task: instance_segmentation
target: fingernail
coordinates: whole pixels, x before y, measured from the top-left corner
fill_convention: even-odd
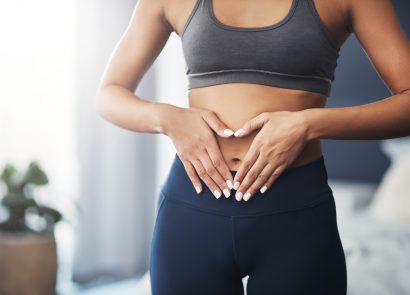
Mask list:
[[[198,195],[201,191],[200,189],[197,185],[195,188]]]
[[[239,188],[240,184],[240,182],[235,182],[234,185],[233,189],[234,188],[236,190]]]
[[[246,201],[248,201],[251,195],[248,191],[244,196],[243,199]]]
[[[265,187],[264,185],[260,190],[261,193],[264,193],[267,189],[266,185]]]
[[[243,128],[241,128],[239,129],[233,133],[235,134],[233,135],[237,136],[243,132]]]
[[[243,193],[241,192],[237,192],[235,196],[236,200],[239,201],[241,200]]]
[[[223,192],[226,198],[228,198],[230,195],[230,191],[228,189],[224,189]]]
[[[225,135],[230,136],[235,133],[233,132],[235,131],[233,131],[229,129],[225,129],[223,132]]]
[[[233,187],[232,182],[229,180],[226,181],[226,182],[228,186],[229,189],[232,189]]]
[[[214,193],[215,196],[218,200],[221,196],[221,192],[219,190],[215,190]]]

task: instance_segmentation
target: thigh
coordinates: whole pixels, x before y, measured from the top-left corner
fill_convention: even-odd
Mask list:
[[[341,243],[337,226],[335,205],[332,197],[326,201],[309,208],[242,220],[238,220],[238,231],[245,230],[248,243],[244,240],[240,241],[239,258],[249,268],[249,276],[247,286],[247,295],[272,294],[284,294],[288,295],[311,294],[319,295],[323,294],[346,295],[347,284],[346,263],[343,248]]]
[[[231,227],[231,222],[229,217],[203,211],[185,204],[164,198],[159,208],[155,223],[151,245],[150,264],[150,272],[152,295],[207,294],[223,294],[242,295],[244,291],[242,281],[237,271],[232,250]]]

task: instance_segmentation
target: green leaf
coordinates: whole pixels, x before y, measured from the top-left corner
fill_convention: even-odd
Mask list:
[[[45,172],[41,169],[39,165],[36,161],[32,161],[29,165],[29,166],[23,178],[23,183],[25,184],[29,183],[37,185],[44,185],[48,183],[48,178]]]
[[[3,205],[11,208],[16,207],[26,207],[35,206],[37,205],[34,199],[29,199],[24,196],[24,195],[16,193],[7,193],[2,200]]]
[[[38,212],[39,210],[39,215],[43,216],[48,215],[54,220],[54,223],[56,223],[62,219],[62,214],[58,211],[52,208],[45,206],[39,206],[41,205],[37,206]]]
[[[3,169],[2,173],[0,177],[4,182],[7,186],[8,188],[11,186],[12,178],[15,173],[17,173],[17,169],[12,165],[8,163],[7,162]]]

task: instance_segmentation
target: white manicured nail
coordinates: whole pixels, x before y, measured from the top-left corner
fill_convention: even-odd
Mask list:
[[[264,193],[267,189],[266,185],[265,187],[264,185],[260,190],[261,193]]]
[[[228,189],[224,189],[223,192],[226,198],[228,198],[230,195],[230,191]]]
[[[233,188],[232,182],[229,180],[226,181],[226,182],[230,190],[231,189]]]
[[[240,184],[240,182],[235,182],[234,185],[233,189],[234,188],[236,190],[239,188]]]
[[[235,133],[233,132],[235,131],[233,131],[229,129],[226,129],[223,131],[225,135],[230,136]]]
[[[236,200],[239,201],[241,200],[243,193],[241,192],[237,192],[235,196]]]
[[[200,189],[198,186],[195,187],[197,194],[199,194],[201,190]]]
[[[246,201],[248,201],[251,195],[248,191],[244,196],[243,199]]]
[[[235,136],[237,136],[243,132],[243,128],[239,128],[241,129],[236,130],[234,133]]]
[[[214,193],[215,196],[218,200],[220,198],[222,194],[221,193],[219,190],[215,190]]]

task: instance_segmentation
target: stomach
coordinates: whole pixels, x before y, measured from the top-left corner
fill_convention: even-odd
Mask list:
[[[234,131],[242,127],[245,122],[263,112],[284,111],[297,111],[309,108],[314,108],[325,107],[328,98],[323,94],[301,90],[288,89],[258,84],[244,83],[229,83],[191,89],[188,92],[189,106],[207,109],[215,112],[221,121]],[[237,171],[239,168],[257,132],[252,132],[252,134],[242,138],[237,138],[233,136],[229,138],[216,137],[219,146],[224,159],[230,170]],[[309,141],[300,154],[289,167],[295,167],[309,163],[320,158],[322,154],[320,139]]]

